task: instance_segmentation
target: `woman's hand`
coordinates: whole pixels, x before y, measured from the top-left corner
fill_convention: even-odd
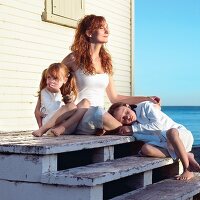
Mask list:
[[[74,95],[72,94],[68,95],[63,96],[63,101],[65,104],[70,103],[74,101]]]
[[[130,126],[121,126],[119,130],[119,134],[123,136],[131,136],[133,134],[132,129],[132,127]]]
[[[147,100],[153,102],[156,106],[157,108],[161,109],[161,99],[159,97],[155,96],[150,96],[146,98],[149,99]]]

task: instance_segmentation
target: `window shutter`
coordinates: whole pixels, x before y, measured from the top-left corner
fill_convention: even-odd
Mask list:
[[[45,10],[42,15],[42,19],[45,21],[46,21],[59,24],[66,26],[72,27],[76,27],[77,23],[77,21],[83,17],[84,15],[84,0],[46,0],[45,3]]]

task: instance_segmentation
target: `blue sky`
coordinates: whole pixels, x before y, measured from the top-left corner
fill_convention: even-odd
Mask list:
[[[162,98],[162,105],[200,105],[200,0],[135,0],[135,61],[134,72],[135,86],[134,84],[135,95],[156,95]]]

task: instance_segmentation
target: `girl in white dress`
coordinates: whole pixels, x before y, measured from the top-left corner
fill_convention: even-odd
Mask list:
[[[72,129],[76,127],[74,126],[72,127],[71,120],[72,115],[76,115],[73,118],[75,124],[81,119],[87,109],[83,108],[89,107],[89,102],[87,107],[87,100],[83,100],[76,106],[73,102],[69,103],[70,98],[67,99],[72,92],[76,98],[77,92],[75,83],[73,75],[70,74],[68,68],[64,64],[60,63],[52,63],[48,68],[43,71],[41,80],[40,85],[39,95],[40,103],[40,111],[42,114],[42,118],[40,117],[36,118],[40,128],[32,133],[35,136],[42,136],[47,130],[55,125],[55,121],[52,125],[52,120],[48,123],[51,118],[55,115],[56,111],[59,111],[60,118],[58,119],[56,124],[62,123],[64,119],[69,119],[65,122],[68,127],[68,131],[71,127]],[[59,110],[62,106],[62,114]],[[79,109],[76,109],[78,105]],[[63,116],[63,111],[65,113]],[[63,98],[65,101],[64,103]]]

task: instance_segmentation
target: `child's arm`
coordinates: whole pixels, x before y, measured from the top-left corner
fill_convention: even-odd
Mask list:
[[[42,112],[41,111],[41,107],[43,105],[47,113],[48,110],[48,112],[52,110],[54,108],[50,108],[53,107],[53,104],[51,96],[49,95],[50,91],[48,94],[45,90],[42,90],[40,96],[38,98],[37,103],[35,109],[35,116],[37,123],[39,127],[39,129],[42,125],[42,118],[46,116],[46,114]],[[41,104],[42,101],[42,105]]]
[[[150,102],[148,102],[144,105],[143,112],[146,114],[142,117],[147,119],[145,121],[144,123],[137,123],[132,124],[132,128],[133,132],[137,132],[154,131],[161,131],[163,128],[164,119],[163,118],[163,114],[161,110],[157,108],[156,108],[154,104]]]
[[[40,98],[39,96],[37,102],[35,109],[35,112],[34,112],[37,123],[39,127],[39,129],[42,125],[42,115],[40,109],[41,105]]]

